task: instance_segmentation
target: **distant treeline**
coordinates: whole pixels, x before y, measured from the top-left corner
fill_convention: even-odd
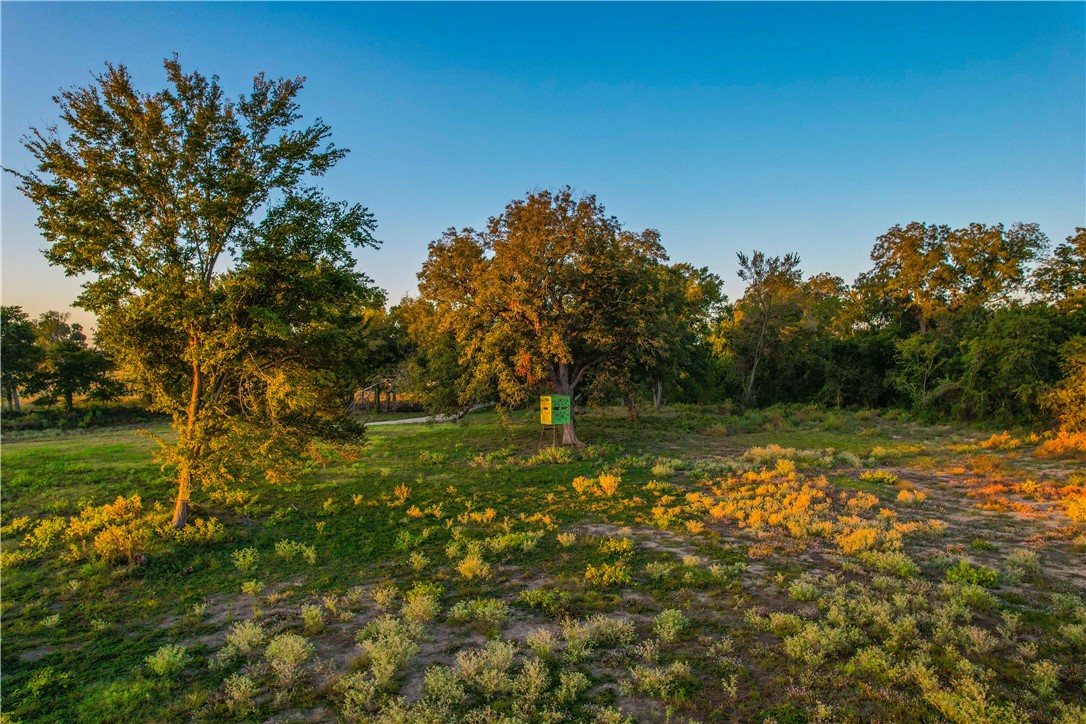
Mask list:
[[[575,199],[567,190],[534,194],[512,203],[481,232],[453,229],[433,244],[420,276],[420,295],[392,308],[381,321],[395,350],[388,369],[434,409],[448,411],[486,398],[524,405],[538,389],[567,392],[584,402],[624,402],[632,411],[666,402],[719,403],[731,400],[742,409],[785,403],[818,403],[833,406],[907,409],[925,418],[1010,424],[1055,425],[1082,431],[1086,412],[1086,228],[1054,246],[1036,224],[945,226],[916,222],[891,228],[877,239],[870,255],[874,265],[851,284],[829,273],[804,274],[799,255],[738,254],[736,271],[747,286],[741,298],[730,302],[721,292],[721,279],[709,270],[668,262],[655,231],[628,233],[590,197]]]

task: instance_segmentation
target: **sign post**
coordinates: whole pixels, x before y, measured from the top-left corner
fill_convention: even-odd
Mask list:
[[[540,397],[540,419],[542,427],[541,432],[541,438],[544,431],[549,427],[552,432],[552,446],[555,446],[557,426],[569,424],[571,420],[571,397],[567,395],[548,395]]]

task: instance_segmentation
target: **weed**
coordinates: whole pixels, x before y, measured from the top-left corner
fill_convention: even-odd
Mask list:
[[[399,591],[396,585],[390,582],[385,582],[375,586],[372,590],[371,595],[376,606],[381,609],[386,609],[390,607],[399,595]]]
[[[613,564],[589,565],[586,570],[585,581],[589,584],[604,588],[628,584],[632,581],[625,563],[621,560]]]
[[[554,617],[566,612],[569,605],[571,597],[569,593],[557,588],[540,588],[523,591],[518,598],[519,602],[527,606],[540,609]]]
[[[272,639],[265,650],[265,658],[270,668],[275,675],[278,683],[285,688],[290,686],[298,676],[301,667],[313,652],[312,644],[301,635],[286,633],[279,635]]]
[[[422,635],[422,627],[416,623],[402,621],[387,615],[377,619],[365,627],[358,635],[357,639],[363,653],[363,660],[368,667],[379,688],[387,688],[397,673],[402,670],[419,649],[417,641]]]
[[[323,629],[325,624],[324,611],[320,605],[304,604],[301,608],[301,614],[304,624],[306,634],[313,634],[317,633]]]
[[[418,583],[404,595],[405,602],[402,611],[404,618],[413,622],[423,623],[431,621],[440,613],[441,605],[440,601],[442,593],[441,587],[435,584]]]
[[[463,558],[457,565],[457,570],[464,580],[472,580],[489,576],[491,569],[490,565],[484,561],[480,555],[476,553],[472,553]]]
[[[492,640],[482,649],[463,651],[456,655],[456,669],[461,679],[467,684],[478,690],[484,697],[491,697],[511,690],[513,681],[509,674],[516,648],[515,643],[496,640]]]
[[[243,717],[252,713],[255,708],[253,700],[258,690],[254,682],[249,677],[239,673],[235,673],[226,679],[223,686],[225,700],[230,713],[237,717]]]
[[[495,635],[503,623],[509,618],[509,605],[498,599],[477,599],[461,601],[454,605],[448,616],[450,622],[459,624],[468,623],[474,623],[489,631],[491,635]]]
[[[184,667],[188,659],[187,650],[184,645],[163,645],[153,654],[145,658],[145,662],[150,671],[159,677],[168,678],[180,672]]]
[[[969,584],[982,586],[986,588],[994,587],[998,580],[998,573],[983,566],[971,566],[966,560],[960,560],[958,565],[947,570],[945,579],[951,584]]]
[[[860,479],[866,482],[881,485],[886,485],[890,486],[900,484],[901,482],[900,478],[896,475],[887,471],[876,470],[865,471],[860,474]]]
[[[657,636],[662,642],[669,643],[675,640],[682,631],[688,626],[688,621],[681,611],[674,609],[666,609],[654,618],[653,623],[653,629]]]
[[[528,634],[526,638],[526,644],[533,654],[540,658],[547,658],[552,654],[556,642],[556,638],[553,632],[547,628],[537,628]]]

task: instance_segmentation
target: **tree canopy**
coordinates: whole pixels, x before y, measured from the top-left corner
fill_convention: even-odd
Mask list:
[[[419,277],[421,301],[432,310],[437,329],[454,335],[464,362],[463,395],[471,399],[492,388],[503,403],[513,405],[524,403],[529,395],[542,389],[573,397],[594,372],[624,384],[637,367],[667,357],[671,339],[661,334],[659,320],[672,287],[661,270],[666,257],[656,231],[629,232],[590,195],[578,196],[568,187],[554,191],[540,191],[509,203],[502,213],[490,219],[485,232],[451,229],[432,245]],[[564,443],[579,444],[574,421],[564,427]]]

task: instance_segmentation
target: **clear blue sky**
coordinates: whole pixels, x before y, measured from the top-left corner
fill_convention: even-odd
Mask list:
[[[163,86],[161,59],[176,50],[186,67],[217,74],[232,95],[245,91],[254,72],[308,76],[302,111],[331,123],[337,144],[354,150],[326,179],[332,195],[366,204],[377,216],[383,249],[359,254],[360,264],[395,300],[412,290],[428,243],[449,226],[482,225],[508,201],[532,189],[567,184],[593,193],[630,228],[657,227],[673,260],[708,266],[723,277],[733,298],[742,290],[734,272],[736,250],[799,251],[805,272],[831,271],[850,281],[866,267],[874,238],[894,224],[917,220],[946,223],[1035,221],[1056,242],[1086,223],[1086,9],[1083,3],[751,4],[66,4],[2,3],[2,163],[22,169],[30,162],[17,139],[31,125],[45,125],[57,116],[50,98],[61,86],[85,85],[106,60],[128,65],[145,90]],[[68,307],[79,286],[42,260],[33,211],[6,174],[3,183],[3,301],[33,311]]]

